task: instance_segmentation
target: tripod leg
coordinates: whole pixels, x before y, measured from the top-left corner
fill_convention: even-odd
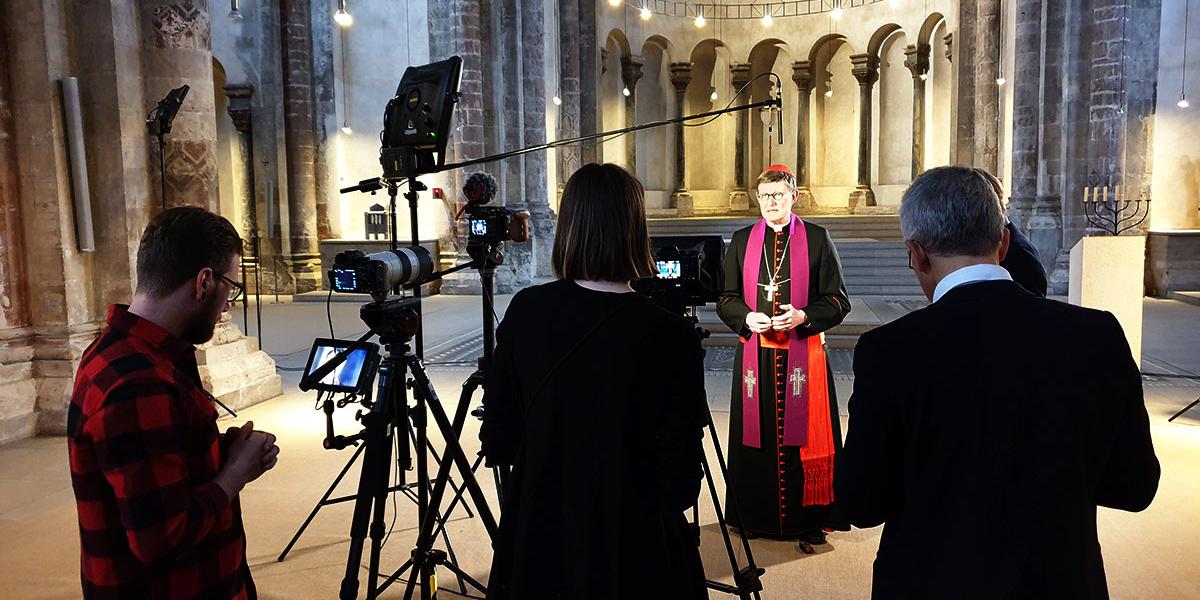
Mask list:
[[[449,505],[438,528],[434,533],[434,537],[440,535],[457,504],[462,501],[465,489],[459,487],[456,492]],[[472,472],[476,472],[478,468],[482,463],[484,459],[480,454],[472,466]]]
[[[381,444],[387,444],[385,429],[387,424],[382,415],[374,412],[365,416],[366,428],[364,458],[357,491],[350,534],[350,543],[345,574],[341,585],[340,600],[357,600],[361,562],[364,542],[367,536],[372,503],[375,499],[376,480],[380,475],[380,467],[387,469],[386,463],[380,466],[378,458]],[[386,478],[382,486],[387,489]]]
[[[441,466],[442,458],[437,452],[433,446],[432,443],[427,440],[427,450],[433,458],[436,465]],[[453,490],[460,496],[462,492],[461,487],[457,485],[452,477],[451,477],[448,483]],[[466,506],[467,513],[469,518],[474,518],[474,514],[471,510],[469,506]],[[415,433],[410,435],[415,445],[416,441]],[[448,519],[448,511],[446,515],[441,518]]]
[[[314,518],[319,510],[323,507],[328,499],[332,494],[354,463],[363,452],[365,445],[360,444],[341,471],[312,510],[306,519],[277,558],[277,562],[282,562]]]
[[[381,475],[372,492],[374,496],[373,505],[373,515],[370,527],[371,549],[368,572],[369,577],[367,599],[372,600],[378,596],[380,555],[386,528],[385,519],[386,499],[389,494],[391,474],[391,453],[393,440],[391,436],[386,436],[384,450],[380,462],[387,467]]]
[[[1173,422],[1177,418],[1181,416],[1189,411],[1193,408],[1200,404],[1200,398],[1197,399],[1176,413],[1168,419],[1168,422]]]

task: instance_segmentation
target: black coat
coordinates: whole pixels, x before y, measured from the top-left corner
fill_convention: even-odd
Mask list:
[[[838,502],[855,527],[884,526],[874,570],[873,596],[877,598],[1105,598],[1107,589],[1096,526],[1097,505],[1136,512],[1146,508],[1156,493],[1160,467],[1153,451],[1139,373],[1119,323],[1111,314],[1034,297],[1010,281],[970,283],[953,289],[934,304],[863,335],[855,351],[855,381],[846,442],[834,481]]]
[[[1010,243],[1007,254],[1000,265],[1008,271],[1013,279],[1017,283],[1027,291],[1039,297],[1046,297],[1048,288],[1046,271],[1040,260],[1036,247],[1017,229],[1015,225],[1010,222],[1005,226],[1010,234]]]
[[[515,465],[505,492],[487,598],[535,599],[542,598],[705,598],[704,578],[695,536],[685,520],[684,511],[696,503],[700,487],[702,426],[707,422],[701,345],[692,324],[636,295],[598,292],[562,280],[522,290],[514,297],[497,332],[498,342],[484,397],[485,415],[480,435],[489,465]]]

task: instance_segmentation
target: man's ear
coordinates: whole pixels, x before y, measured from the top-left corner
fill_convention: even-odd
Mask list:
[[[1007,225],[1002,231],[1002,237],[998,252],[997,263],[1003,262],[1005,259],[1011,243],[1011,236]]]
[[[921,244],[913,240],[905,240],[905,244],[909,251],[911,264],[914,271],[924,274],[932,271],[932,265],[930,257]]]
[[[195,300],[202,302],[207,301],[207,295],[210,293],[214,283],[214,271],[209,267],[203,267],[193,279],[193,296]]]

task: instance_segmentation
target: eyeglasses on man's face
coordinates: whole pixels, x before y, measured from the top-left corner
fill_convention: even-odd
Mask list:
[[[215,276],[229,285],[229,291],[227,299],[227,302],[231,304],[240,299],[244,293],[244,288],[240,283],[214,271]]]
[[[787,191],[789,192],[758,193],[756,195],[760,203],[774,203],[776,204],[786,202],[792,195],[794,191]]]

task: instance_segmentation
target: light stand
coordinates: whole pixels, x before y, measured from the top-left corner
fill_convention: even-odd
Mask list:
[[[165,135],[171,131],[172,123],[190,88],[186,84],[170,91],[156,106],[148,115],[146,123],[149,134],[156,136],[159,153],[160,171],[160,198],[163,210],[167,208],[166,197],[165,170]]]

